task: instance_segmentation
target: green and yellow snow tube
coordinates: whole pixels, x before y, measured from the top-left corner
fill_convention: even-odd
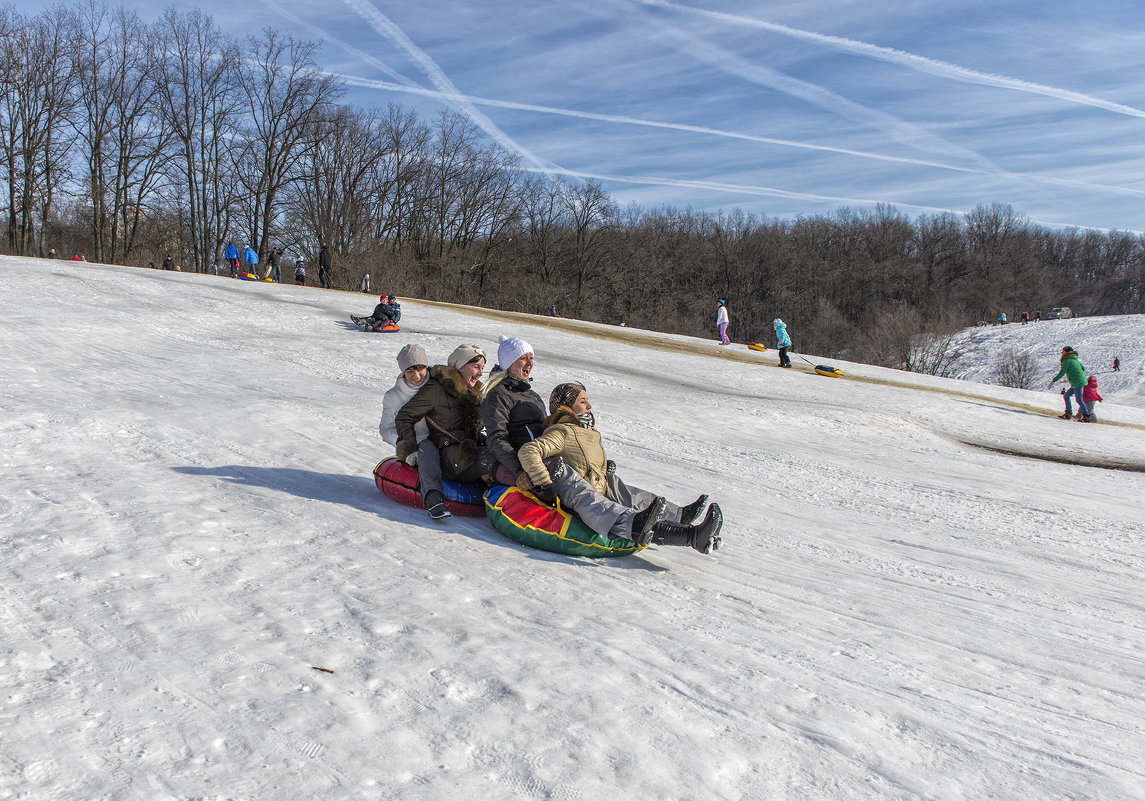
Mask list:
[[[494,528],[511,539],[525,545],[564,554],[597,558],[628,555],[643,549],[637,543],[626,539],[609,539],[591,530],[576,516],[562,509],[547,506],[530,494],[518,488],[495,484],[486,491],[484,495],[487,516]]]

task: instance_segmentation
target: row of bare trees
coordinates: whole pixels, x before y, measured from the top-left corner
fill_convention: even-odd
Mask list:
[[[908,218],[890,207],[787,220],[673,209],[621,208],[600,185],[525,171],[516,156],[488,139],[465,116],[444,112],[428,122],[401,106],[364,109],[341,103],[343,87],[315,64],[316,46],[270,30],[236,41],[200,12],[168,9],[155,24],[143,24],[134,13],[86,0],[73,8],[58,6],[31,17],[0,5],[0,181],[4,186],[7,252],[24,255],[78,251],[97,261],[143,265],[169,251],[189,269],[205,271],[229,241],[252,245],[261,255],[276,247],[310,260],[324,243],[333,251],[335,286],[355,289],[366,272],[381,291],[523,311],[542,312],[704,336],[713,331],[716,298],[728,299],[737,340],[767,339],[773,316],[786,319],[798,350],[941,372],[943,335],[968,323],[1066,304],[1084,314],[1145,312],[1145,238],[1129,233],[1044,229],[1004,205],[983,205],[968,213]],[[936,347],[918,350],[922,333]]]

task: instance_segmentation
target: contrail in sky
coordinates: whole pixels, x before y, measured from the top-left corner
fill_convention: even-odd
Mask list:
[[[736,184],[722,182],[647,176],[623,176],[609,175],[579,171],[566,171],[566,174],[585,179],[644,185],[664,185],[727,192],[736,192],[745,194],[784,198],[796,200],[811,200],[860,205],[871,205],[884,204],[917,209],[934,212],[961,214],[966,213],[956,210],[911,204],[895,203],[888,201],[794,192],[771,187]],[[537,172],[537,170],[522,167],[521,170],[528,172]]]
[[[1145,118],[1145,110],[1099,98],[1079,92],[995,74],[981,72],[950,63],[891,48],[871,44],[846,38],[820,34],[754,18],[697,8],[665,0],[631,0],[646,6],[688,13],[742,26],[748,26],[802,40],[904,66],[922,72],[962,82],[1008,89],[1045,96],[1139,118]]]
[[[629,116],[598,113],[469,95],[465,95],[466,99],[477,105],[557,115],[583,119],[712,135],[749,141],[860,157],[971,173],[992,174],[988,171],[921,159],[887,155],[839,147],[774,138],[687,124],[648,120]],[[440,98],[450,97],[438,91],[417,86],[400,85],[381,80],[364,78],[338,73],[327,73],[349,84],[370,88],[374,88]]]
[[[620,124],[681,131],[857,157],[973,174],[998,176],[1016,180],[1140,196],[1145,196],[1145,190],[1009,172],[966,167],[948,163],[888,155],[851,149],[755,135],[695,125],[649,120],[629,116],[598,113],[469,95],[464,95],[466,99],[475,105],[524,111]],[[415,85],[402,85],[382,80],[365,78],[339,73],[326,73],[350,85],[452,100],[455,96]]]
[[[908,208],[931,212],[952,214],[961,216],[967,214],[965,210],[952,209],[889,201],[792,192],[771,187],[734,184],[710,181],[681,179],[647,176],[626,176],[608,175],[579,171],[566,171],[565,174],[584,179],[643,185],[662,185],[711,190],[721,192],[738,192],[746,194],[802,200],[813,200],[860,205],[889,205],[898,208]],[[1112,229],[1090,226],[1052,222],[1030,219],[1030,223],[1055,228],[1089,230],[1106,232]],[[1145,232],[1129,230],[1123,232],[1140,235]],[[539,172],[531,168],[517,168],[527,172]]]
[[[822,87],[784,74],[769,67],[751,63],[719,47],[706,42],[689,33],[658,21],[658,26],[667,34],[681,40],[684,46],[692,55],[742,79],[786,93],[855,121],[877,126],[901,143],[926,151],[965,158],[990,172],[1003,172],[1001,168],[976,152],[949,142],[916,125],[889,114],[859,104]]]
[[[273,0],[263,0],[263,4],[267,6],[278,15],[312,31],[322,39],[329,41],[359,59],[373,66],[398,81],[407,88],[420,88],[420,85],[390,67],[379,59],[333,36],[327,31],[309,22],[286,9]]]
[[[507,149],[517,153],[535,166],[538,171],[550,174],[566,172],[558,166],[537,156],[517,143],[474,106],[456,87],[434,61],[405,34],[398,26],[366,0],[344,0],[346,5],[367,20],[375,30],[386,38],[422,69],[447,100],[454,104],[498,143]]]

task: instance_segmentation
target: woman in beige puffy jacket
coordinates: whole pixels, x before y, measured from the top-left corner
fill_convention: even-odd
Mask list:
[[[613,463],[608,461],[585,388],[580,383],[566,383],[557,386],[549,397],[550,414],[543,434],[522,446],[517,453],[525,474],[517,484],[523,489],[531,490],[542,500],[551,504],[557,499],[593,530],[607,537],[629,539],[643,546],[651,543],[688,546],[707,554],[719,546],[722,512],[717,504],[711,504],[703,521],[696,525],[690,525],[703,511],[708,496],[702,495],[687,507],[679,507],[652,493],[628,486],[616,475]]]

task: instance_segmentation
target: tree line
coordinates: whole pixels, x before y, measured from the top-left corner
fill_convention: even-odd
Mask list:
[[[710,336],[718,297],[729,301],[734,339],[767,341],[776,315],[787,320],[797,351],[918,369],[917,336],[1064,304],[1083,314],[1142,313],[1145,275],[1145,237],[1129,233],[1050,229],[1035,225],[1005,204],[982,205],[968,213],[908,217],[887,206],[782,221],[746,213],[622,207],[598,184],[523,170],[517,156],[487,138],[468,118],[448,111],[426,121],[402,106],[361,108],[341,102],[345,87],[316,64],[317,45],[271,30],[235,39],[200,11],[168,9],[149,25],[131,11],[91,1],[30,16],[0,5],[0,166],[8,253],[24,255],[80,252],[92,261],[142,265],[170,254],[188,270],[206,272],[230,241],[251,245],[263,258],[274,246],[312,262],[323,243],[334,253],[334,286],[354,290],[367,272],[374,287],[402,295]]]

